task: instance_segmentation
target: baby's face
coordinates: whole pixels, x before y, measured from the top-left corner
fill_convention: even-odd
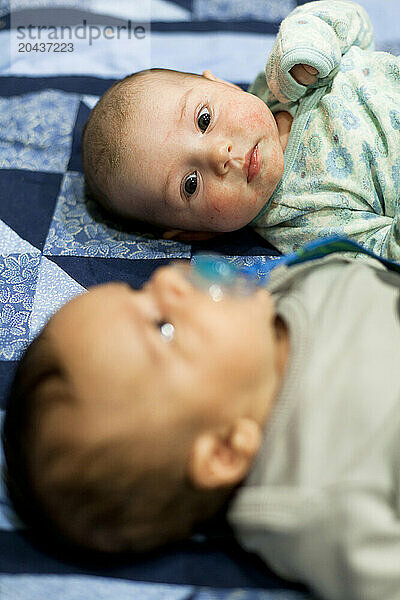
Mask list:
[[[270,295],[263,290],[247,298],[227,298],[215,303],[206,293],[194,288],[175,267],[159,269],[143,289],[134,292],[127,284],[117,283],[101,285],[65,305],[50,321],[47,332],[79,400],[79,405],[59,405],[49,423],[49,428],[56,437],[56,428],[70,428],[81,442],[90,444],[112,437],[136,440],[134,450],[136,460],[143,452],[142,461],[161,460],[167,455],[182,453],[185,435],[189,439],[202,428],[224,426],[240,414],[263,423],[278,386],[277,364],[277,344],[274,326],[275,316],[274,306]],[[166,342],[160,334],[160,322],[172,322],[175,328],[174,340]]]
[[[284,159],[276,122],[269,108],[258,98],[226,83],[188,74],[175,78],[165,76],[152,83],[143,94],[139,114],[133,118],[127,132],[128,143],[123,177],[112,193],[124,207],[126,213],[164,227],[200,231],[233,231],[249,223],[258,213],[272,194],[283,173]],[[130,153],[130,147],[136,151]]]

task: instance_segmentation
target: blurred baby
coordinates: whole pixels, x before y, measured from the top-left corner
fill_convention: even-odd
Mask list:
[[[22,358],[8,401],[3,433],[7,483],[11,499],[22,518],[43,538],[45,534],[64,543],[107,552],[143,552],[190,535],[199,525],[221,511],[225,513],[243,547],[259,554],[280,576],[307,584],[323,600],[396,600],[400,586],[400,488],[399,484],[400,380],[398,373],[400,358],[400,275],[386,271],[380,265],[333,254],[317,261],[273,269],[268,285],[249,296],[212,296],[193,285],[178,267],[161,268],[139,292],[122,283],[103,284],[69,302],[55,314]]]

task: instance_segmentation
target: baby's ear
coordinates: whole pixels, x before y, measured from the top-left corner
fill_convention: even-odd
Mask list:
[[[216,81],[232,87],[237,89],[241,91],[244,91],[240,87],[233,83],[219,78],[214,75],[210,70],[206,70],[202,72],[203,77],[204,77],[213,81]]]
[[[210,489],[233,486],[239,483],[247,474],[261,443],[262,435],[260,427],[254,420],[246,418],[237,418],[227,434],[222,435],[216,432],[208,431],[201,434],[195,440],[193,445],[188,468],[188,475],[196,487]]]
[[[223,234],[219,232],[191,231],[181,230],[174,229],[172,230],[166,230],[162,235],[163,239],[173,239],[177,241],[183,242],[187,242],[204,241],[212,239],[217,236]]]

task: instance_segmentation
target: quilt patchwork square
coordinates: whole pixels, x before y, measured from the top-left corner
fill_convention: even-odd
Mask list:
[[[39,252],[30,252],[26,253],[13,253],[6,255],[0,255],[0,360],[14,360],[18,359],[28,342],[29,336],[29,323],[32,310],[41,256]]]
[[[63,172],[67,167],[70,157],[72,138],[72,133],[79,104],[80,96],[55,90],[48,89],[43,91],[0,99],[0,168],[26,169],[49,172]]]
[[[21,251],[21,240],[25,240],[40,251],[43,247],[48,233],[48,229],[53,215],[62,179],[62,174],[54,173],[12,169],[13,170],[2,169],[0,173],[0,218],[4,223],[0,228],[0,235],[17,238],[18,251]],[[5,247],[5,252],[10,252],[10,239]],[[6,230],[8,225],[9,231],[3,233],[2,229]],[[0,241],[0,253],[3,245]]]

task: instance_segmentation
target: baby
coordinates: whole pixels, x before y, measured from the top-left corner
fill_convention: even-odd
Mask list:
[[[72,300],[56,313],[22,358],[9,398],[3,433],[8,488],[18,512],[35,530],[76,545],[108,552],[145,551],[188,535],[202,522],[224,509],[244,548],[257,552],[282,576],[308,584],[321,600],[397,600],[400,587],[400,488],[399,484],[400,384],[398,369],[400,358],[400,275],[383,270],[382,266],[335,254],[319,260],[273,270],[267,287],[249,296],[212,296],[193,286],[178,267],[162,267],[139,292],[122,283],[103,284]]]
[[[247,92],[204,71],[203,76],[159,69],[138,72],[118,82],[105,93],[92,112],[83,137],[83,163],[88,189],[97,200],[119,215],[134,218],[164,228],[166,236],[183,240],[205,237],[207,232],[233,231],[249,223],[265,238],[283,252],[292,251],[312,239],[334,235],[346,235],[379,254],[396,260],[400,259],[399,199],[400,195],[400,59],[387,53],[373,51],[372,25],[364,9],[355,3],[343,0],[320,0],[298,7],[283,21],[264,74],[260,73]]]

